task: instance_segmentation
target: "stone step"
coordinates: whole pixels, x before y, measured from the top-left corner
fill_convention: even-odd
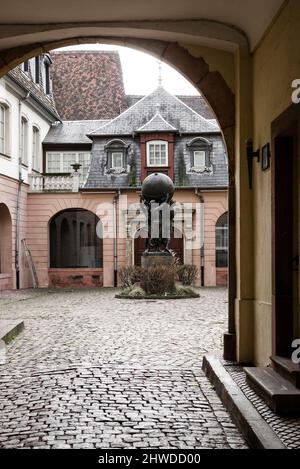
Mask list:
[[[300,389],[300,365],[298,364],[293,363],[291,359],[283,357],[276,356],[272,356],[271,359],[272,366],[274,369],[276,371],[284,378],[291,382],[295,386],[299,389]]]
[[[274,412],[284,415],[293,414],[300,415],[300,390],[295,387],[292,383],[284,378],[272,368],[266,368],[246,367],[244,369],[246,373],[248,383],[253,390],[265,401]]]
[[[7,344],[11,341],[19,334],[23,331],[24,327],[24,321],[20,320],[0,320],[0,340],[2,340]]]

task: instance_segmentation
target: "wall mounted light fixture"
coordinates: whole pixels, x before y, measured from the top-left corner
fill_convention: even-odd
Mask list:
[[[260,149],[255,152],[253,150],[253,140],[249,138],[246,142],[247,157],[248,173],[248,177],[249,187],[250,191],[252,189],[253,175],[253,158],[257,158],[257,162],[261,161],[260,160]]]

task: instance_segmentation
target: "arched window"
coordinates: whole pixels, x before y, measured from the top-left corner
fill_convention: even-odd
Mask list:
[[[23,115],[21,118],[21,123],[20,144],[20,156],[22,164],[27,165],[28,165],[28,120]]]
[[[9,106],[5,103],[1,102],[3,103],[0,103],[0,153],[6,156],[9,156],[9,130],[10,132],[9,123],[9,114],[10,110]]]
[[[102,239],[99,238],[96,231],[99,220],[96,215],[86,210],[80,209],[70,209],[59,213],[50,221],[50,268],[99,268],[103,266],[103,250]]]
[[[186,145],[188,149],[190,154],[190,163],[191,171],[200,172],[204,172],[206,171],[211,172],[212,165],[210,156],[212,149],[212,143],[208,140],[203,138],[195,138]]]
[[[127,151],[129,147],[124,141],[118,139],[110,141],[105,147],[106,155],[106,173],[125,173],[127,169]]]
[[[228,211],[219,218],[216,224],[216,267],[223,268],[228,266]]]
[[[35,171],[40,171],[40,134],[39,129],[35,126],[33,126],[32,131],[32,169],[37,170]]]

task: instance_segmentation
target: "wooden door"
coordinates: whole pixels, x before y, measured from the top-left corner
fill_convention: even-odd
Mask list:
[[[134,261],[135,265],[140,266],[141,264],[141,259],[142,255],[145,250],[145,243],[146,239],[141,235],[141,230],[139,230],[136,235],[134,242]],[[183,236],[179,236],[177,232],[176,236],[172,236],[170,244],[170,248],[175,254],[180,264],[184,264]]]

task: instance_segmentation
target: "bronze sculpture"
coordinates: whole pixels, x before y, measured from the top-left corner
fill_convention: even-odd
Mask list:
[[[146,177],[142,185],[142,192],[141,197],[142,209],[146,217],[147,223],[147,236],[144,254],[155,253],[157,254],[172,255],[169,249],[169,246],[173,229],[174,210],[176,202],[172,199],[175,190],[172,180],[166,175],[162,173],[154,173]]]

